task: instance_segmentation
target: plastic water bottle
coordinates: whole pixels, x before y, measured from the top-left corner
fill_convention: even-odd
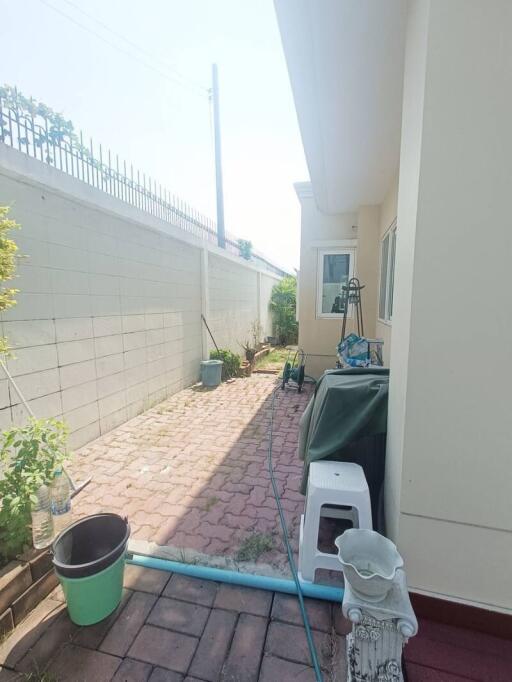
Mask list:
[[[53,524],[51,511],[50,488],[46,485],[42,485],[36,492],[37,501],[32,504],[31,514],[32,520],[32,528],[33,544],[36,549],[42,549],[48,547],[51,543],[53,539]]]
[[[69,482],[67,476],[63,475],[62,469],[55,470],[54,479],[51,486],[51,512],[53,519],[53,527],[56,535],[68,526],[71,522],[71,503]]]

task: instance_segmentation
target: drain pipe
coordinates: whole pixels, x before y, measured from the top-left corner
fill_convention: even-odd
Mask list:
[[[127,558],[128,563],[146,568],[151,568],[205,580],[209,580],[248,587],[290,594],[297,594],[297,587],[293,580],[251,574],[192,564],[187,564],[169,560],[137,554],[129,554]],[[327,586],[301,581],[300,586],[304,596],[327,601],[343,602],[344,588]]]

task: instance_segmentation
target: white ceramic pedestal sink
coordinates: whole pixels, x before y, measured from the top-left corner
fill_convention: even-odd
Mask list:
[[[334,540],[338,550],[339,559],[343,567],[344,576],[354,591],[367,601],[378,602],[384,600],[392,585],[397,570],[403,567],[403,560],[393,542],[373,530],[361,529],[350,529]]]

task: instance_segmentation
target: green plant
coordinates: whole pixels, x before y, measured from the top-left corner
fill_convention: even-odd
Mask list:
[[[259,319],[255,319],[251,324],[251,334],[253,341],[253,346],[255,349],[259,348],[260,344],[262,340],[264,331]]]
[[[244,351],[245,355],[245,358],[248,362],[252,364],[253,363],[256,352],[257,352],[255,347],[251,346],[250,342],[246,341],[245,343],[240,343],[240,345]]]
[[[271,535],[259,533],[255,533],[244,539],[235,557],[236,561],[256,561],[260,555],[272,549],[273,547],[273,541]]]
[[[285,345],[297,342],[298,330],[298,325],[296,319],[296,307],[297,285],[296,277],[288,276],[282,279],[273,287],[269,306],[273,320],[274,334],[278,339],[279,345]]]
[[[0,96],[3,106],[16,112],[19,119],[27,121],[27,128],[33,132],[33,141],[35,146],[41,148],[41,154],[45,154],[45,161],[51,165],[56,160],[51,156],[50,149],[57,147],[67,147],[71,149],[83,158],[87,159],[92,166],[102,173],[105,179],[114,178],[114,171],[104,164],[94,158],[90,148],[82,144],[80,136],[76,134],[71,120],[66,120],[62,114],[55,111],[44,103],[38,101],[32,97],[26,97],[15,87],[5,84],[0,90]],[[18,140],[21,145],[29,144],[29,140],[22,135]],[[4,137],[12,134],[4,127]]]
[[[215,496],[212,496],[207,499],[205,503],[204,508],[205,511],[209,511],[219,502],[219,498]]]
[[[40,419],[30,418],[28,424],[22,427],[14,427],[4,432],[0,452],[0,465],[4,471],[0,483],[0,554],[4,560],[11,559],[29,543],[31,538],[30,526],[31,506],[36,500],[36,492],[40,486],[51,482],[55,469],[62,465],[66,458],[67,428],[63,422],[53,419]]]
[[[15,221],[8,218],[9,208],[5,206],[0,206],[0,280],[2,283],[13,279],[16,271],[18,249],[16,244],[9,236],[10,232],[20,227]],[[14,288],[5,286],[1,283],[0,288],[0,312],[12,307],[16,304],[15,296],[19,291]],[[0,354],[6,354],[8,351],[8,345],[5,337],[0,337]]]
[[[40,671],[35,661],[34,663],[35,670],[31,672],[27,673],[21,673],[19,678],[12,678],[15,679],[19,679],[19,682],[58,682],[58,678],[51,673],[47,671],[43,672]]]
[[[242,239],[238,239],[238,247],[240,252],[240,256],[246,260],[250,260],[252,256],[252,242],[247,240]]]
[[[210,359],[217,359],[223,361],[222,372],[222,379],[223,381],[237,376],[240,370],[241,360],[240,356],[227,349],[220,349],[210,351]]]

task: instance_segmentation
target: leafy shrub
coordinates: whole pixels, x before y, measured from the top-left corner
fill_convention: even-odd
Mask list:
[[[0,452],[0,466],[4,472],[0,482],[0,555],[3,560],[10,560],[31,543],[31,504],[37,501],[36,492],[40,486],[51,483],[55,469],[61,466],[66,457],[67,429],[63,422],[53,419],[37,419],[31,418],[26,426],[14,427],[4,432]]]
[[[296,306],[297,284],[296,277],[290,276],[286,276],[273,287],[269,306],[272,315],[273,321],[274,336],[276,336],[280,345],[292,344],[297,342],[298,334],[298,325],[296,319]]]
[[[238,239],[238,247],[240,252],[240,256],[246,260],[250,260],[252,256],[252,242],[247,240],[242,239]]]
[[[14,220],[8,219],[9,208],[5,206],[0,206],[0,281],[3,282],[14,279],[17,261],[17,246],[13,240],[9,238],[10,231],[19,227]],[[17,289],[5,286],[1,283],[0,288],[0,311],[3,311],[15,305],[16,301],[14,297],[18,291]],[[8,350],[7,340],[4,337],[0,337],[0,353],[6,354]]]
[[[219,349],[219,351],[213,349],[210,353],[210,359],[217,359],[223,361],[222,372],[222,381],[232,378],[237,376],[240,370],[241,360],[240,356],[227,349]]]

